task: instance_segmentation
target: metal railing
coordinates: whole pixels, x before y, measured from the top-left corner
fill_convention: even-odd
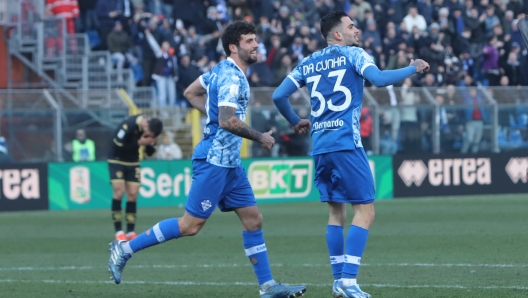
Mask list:
[[[481,141],[478,146],[479,151],[497,152],[522,148],[528,148],[528,87],[475,87],[470,88],[449,86],[441,88],[395,88],[391,90],[386,88],[364,88],[363,108],[369,108],[372,116],[373,132],[370,139],[373,154],[386,154],[428,152],[432,153],[449,152],[459,152],[466,150],[469,131],[466,124],[471,119],[475,106],[471,95],[478,99],[484,122]],[[276,109],[272,102],[271,97],[274,88],[252,88],[251,93],[251,113],[265,110],[267,115],[276,113]],[[310,108],[309,96],[303,87],[289,98],[295,109]],[[405,148],[402,143],[406,143],[408,147],[414,144],[411,148]],[[278,124],[287,127],[286,123]],[[280,118],[279,122],[285,120]],[[249,117],[254,119],[259,117]]]

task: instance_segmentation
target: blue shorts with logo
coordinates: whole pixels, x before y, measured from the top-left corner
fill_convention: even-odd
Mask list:
[[[206,219],[211,216],[217,205],[222,212],[227,212],[239,208],[247,207],[256,205],[256,200],[245,171],[241,165],[235,168],[222,167],[211,164],[204,159],[193,159],[193,180],[189,194],[186,203],[186,211],[190,214],[195,217]]]
[[[333,202],[357,204],[365,204],[372,203],[375,198],[375,189],[373,177],[366,154],[362,148],[354,150],[340,151],[321,154],[313,156],[316,170],[314,182],[320,193],[320,198],[321,202]]]

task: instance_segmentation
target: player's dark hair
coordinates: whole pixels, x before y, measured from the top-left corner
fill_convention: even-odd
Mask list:
[[[148,120],[148,125],[149,129],[156,137],[161,134],[161,133],[163,129],[163,125],[162,121],[156,118],[152,118]]]
[[[221,38],[223,47],[225,52],[227,56],[230,56],[231,52],[229,49],[229,44],[234,44],[238,46],[242,35],[252,34],[256,34],[256,28],[254,24],[246,21],[235,21],[228,26],[225,30]]]
[[[321,32],[324,38],[327,39],[332,29],[341,24],[341,18],[344,17],[348,17],[348,16],[345,12],[341,11],[336,11],[329,13],[322,18],[321,18],[320,22]]]

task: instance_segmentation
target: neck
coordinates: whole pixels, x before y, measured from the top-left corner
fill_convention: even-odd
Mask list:
[[[246,62],[241,59],[240,58],[238,55],[232,54],[229,57],[232,59],[243,72],[247,72],[246,71],[249,66]]]
[[[344,46],[344,42],[343,41],[329,40],[327,41],[328,45],[328,46],[332,46],[338,44],[336,45]]]

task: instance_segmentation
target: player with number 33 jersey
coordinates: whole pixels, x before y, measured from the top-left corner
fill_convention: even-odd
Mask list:
[[[329,46],[302,60],[297,66],[284,80],[273,94],[273,100],[280,112],[293,127],[294,131],[302,132],[310,126],[312,141],[312,152],[316,170],[314,183],[320,193],[320,201],[328,203],[330,209],[326,237],[334,281],[332,293],[335,298],[370,298],[369,294],[360,289],[356,280],[362,255],[366,245],[369,229],[374,219],[374,181],[360,136],[360,120],[363,96],[364,78],[379,87],[393,84],[418,72],[427,71],[429,67],[425,61],[419,59],[411,62],[410,66],[397,70],[379,71],[372,58],[359,46],[359,31],[352,20],[343,12],[333,12],[321,18],[321,31]],[[300,118],[294,113],[288,100],[289,96],[301,87],[307,87],[312,107],[310,121]],[[351,204],[354,211],[354,217],[345,241],[343,228],[346,218],[346,204]]]

